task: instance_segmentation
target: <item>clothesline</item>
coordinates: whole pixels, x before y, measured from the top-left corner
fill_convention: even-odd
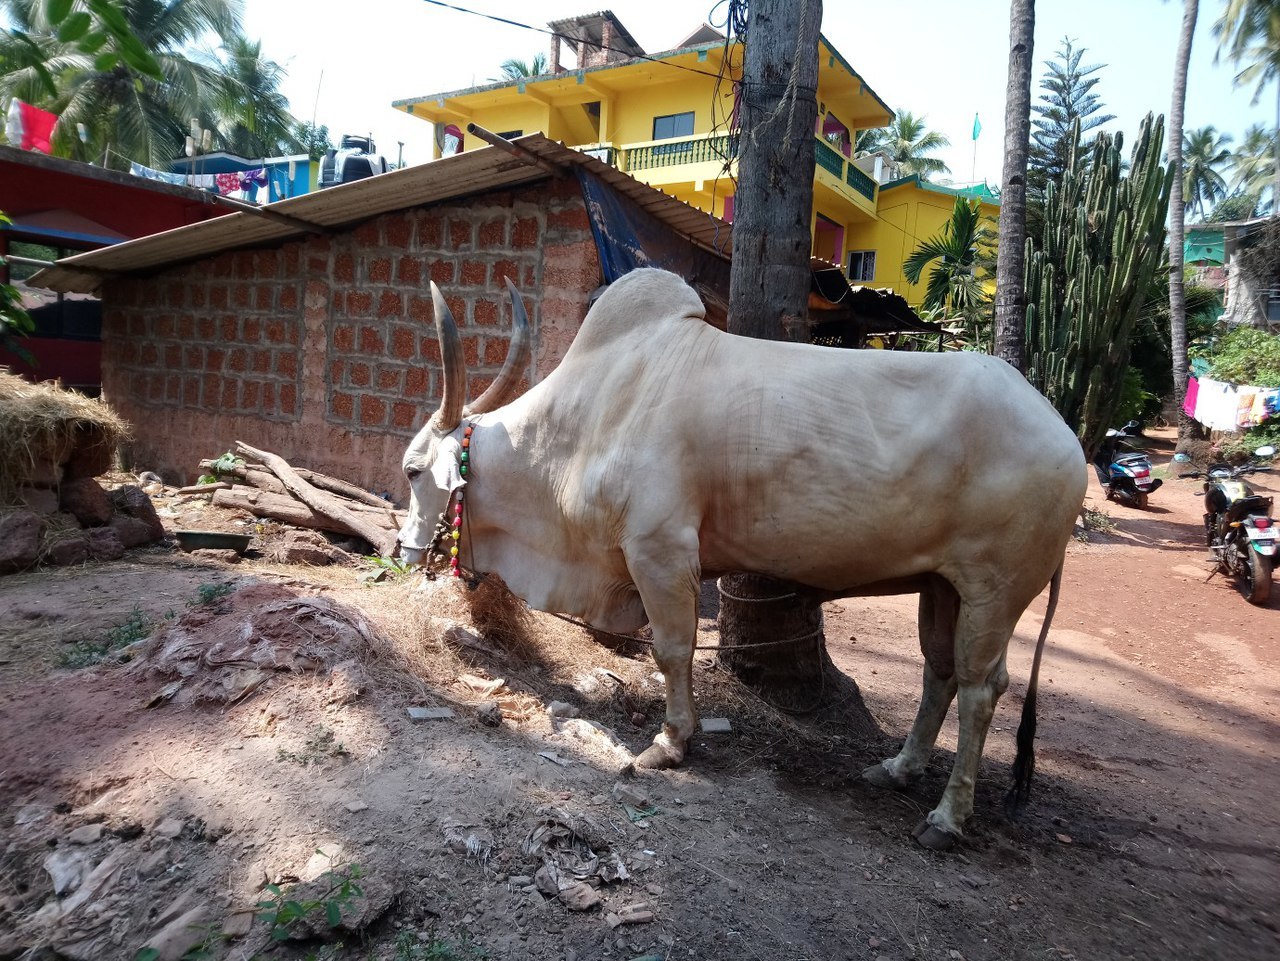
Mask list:
[[[1248,429],[1280,415],[1280,388],[1268,388],[1220,382],[1206,377],[1190,377],[1183,407],[1184,413],[1210,429],[1226,432]]]
[[[170,184],[188,186],[211,191],[226,196],[235,193],[255,191],[268,184],[269,175],[266,167],[237,172],[213,174],[180,174],[156,170],[131,160],[130,171],[133,175],[146,179]]]

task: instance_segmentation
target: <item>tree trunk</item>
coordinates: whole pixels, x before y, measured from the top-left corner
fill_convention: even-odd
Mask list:
[[[1170,335],[1174,397],[1178,410],[1178,442],[1179,450],[1194,435],[1193,422],[1181,409],[1188,385],[1188,369],[1184,272],[1185,207],[1184,191],[1183,144],[1184,113],[1189,65],[1194,31],[1198,14],[1198,0],[1185,0],[1184,15],[1175,65],[1170,120],[1168,159],[1174,173],[1170,194],[1169,265]]]
[[[1010,46],[1006,95],[1005,132],[997,260],[995,316],[995,354],[1022,373],[1026,373],[1026,349],[1025,251],[1026,243],[1026,182],[1029,146],[1031,98],[1030,92],[1034,37],[1034,0],[1010,0]]]
[[[758,338],[806,342],[809,335],[807,317],[816,118],[817,48],[822,11],[821,0],[752,0],[749,6],[743,69],[740,150],[735,206],[728,329],[731,333]],[[820,603],[795,597],[791,586],[762,576],[742,574],[723,578],[720,587],[720,660],[744,682],[763,691],[775,706],[796,710],[813,706],[827,667]],[[800,637],[796,643],[757,648],[749,646]],[[780,598],[754,602],[735,598]]]

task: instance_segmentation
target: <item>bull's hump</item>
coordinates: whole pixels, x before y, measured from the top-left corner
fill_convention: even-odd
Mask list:
[[[696,292],[679,276],[668,271],[650,268],[640,268],[625,275],[610,286],[587,314],[575,343],[588,347],[611,342],[638,332],[645,336],[652,336],[665,326],[703,325],[706,311]]]

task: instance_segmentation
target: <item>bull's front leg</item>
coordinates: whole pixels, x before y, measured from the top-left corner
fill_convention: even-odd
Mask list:
[[[642,599],[652,632],[654,660],[664,677],[666,706],[664,725],[652,744],[636,758],[637,767],[654,769],[675,767],[683,761],[687,744],[697,724],[697,714],[693,699],[691,671],[697,628],[697,615],[700,584],[696,528],[691,527],[667,536],[645,539],[624,547],[629,571]]]

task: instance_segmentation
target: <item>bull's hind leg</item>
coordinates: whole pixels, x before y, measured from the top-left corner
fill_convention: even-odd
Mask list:
[[[898,755],[871,766],[863,772],[863,777],[878,787],[903,789],[920,777],[926,768],[940,729],[957,689],[954,665],[954,642],[960,599],[950,583],[939,577],[932,580],[920,594],[918,620],[921,649],[924,657],[922,696],[914,724]]]
[[[1009,681],[1006,665],[1006,651],[1017,617],[984,617],[962,604],[957,632],[955,662],[959,725],[955,762],[941,801],[915,831],[917,839],[922,845],[937,850],[949,849],[962,834],[963,825],[973,811],[974,789],[985,742],[998,700],[1007,688]]]
[[[691,539],[691,544],[676,542],[629,544],[624,547],[629,570],[642,599],[653,635],[653,657],[665,680],[666,712],[663,727],[651,746],[638,756],[635,763],[640,768],[670,768],[683,762],[688,739],[693,735],[697,717],[693,697],[691,671],[697,628],[697,608],[700,585],[696,529],[688,529],[678,541]],[[690,559],[682,564],[674,560],[683,556]]]

